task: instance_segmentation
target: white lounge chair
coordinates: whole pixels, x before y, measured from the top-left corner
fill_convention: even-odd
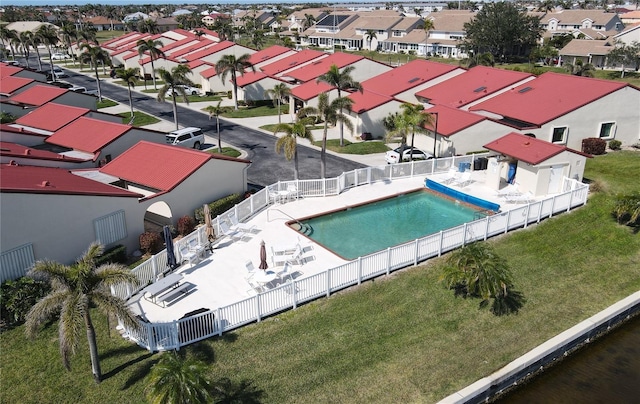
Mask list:
[[[244,238],[246,234],[237,230],[232,230],[230,229],[228,224],[224,221],[220,221],[219,226],[220,224],[220,229],[223,235],[230,237],[233,241],[240,240]]]
[[[188,261],[191,267],[192,266],[198,261],[198,255],[194,252],[190,251],[187,245],[183,245],[180,249],[181,262]]]
[[[507,184],[506,186],[496,192],[497,196],[506,198],[513,195],[517,195],[520,194],[517,184]]]
[[[288,192],[287,198],[290,199],[298,199],[299,195],[299,192],[297,186],[294,184],[289,184],[287,187],[287,194]]]
[[[252,261],[251,260],[247,260],[245,264],[246,272],[246,279],[249,279],[253,277],[255,273],[255,268]]]
[[[198,257],[202,257],[204,254],[205,250],[205,246],[199,243],[199,241],[195,237],[188,240],[188,247],[191,252],[195,253]]]
[[[234,213],[230,213],[229,218],[229,219],[231,223],[230,230],[233,231],[239,231],[247,233],[251,233],[257,227],[254,225],[252,225],[244,223],[238,221],[237,217]]]
[[[278,272],[277,273],[277,277],[282,280],[284,280],[288,277],[291,280],[293,280],[292,273],[295,271],[292,271],[291,264],[290,262],[285,262],[285,264],[282,270]]]
[[[447,173],[443,180],[439,181],[443,184],[449,184],[455,181],[459,178],[461,174],[455,167],[451,167]]]
[[[272,245],[272,261],[275,266],[277,266],[288,263],[295,263],[302,264],[302,257],[303,250],[300,244],[296,244],[295,248],[292,253],[288,250],[275,250]]]
[[[506,202],[511,203],[528,203],[532,202],[533,198],[533,194],[529,191],[527,192],[508,196],[505,198]]]
[[[466,171],[462,173],[458,179],[454,180],[452,184],[455,186],[463,187],[470,184],[472,182],[471,177],[471,173],[470,171]]]

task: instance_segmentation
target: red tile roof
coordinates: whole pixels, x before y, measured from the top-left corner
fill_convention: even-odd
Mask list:
[[[210,154],[184,148],[141,141],[101,168],[100,172],[118,177],[124,180],[156,189],[162,191],[168,191],[174,188],[196,171],[208,161],[214,157]]]
[[[546,123],[618,90],[628,85],[627,83],[595,79],[555,73],[544,73],[536,79],[521,85],[507,92],[473,106],[470,110],[475,111],[488,111],[508,118],[530,123],[540,126]]]
[[[449,79],[444,82],[415,93],[417,97],[421,97],[427,99],[429,103],[445,105],[458,108],[496,92],[528,78],[533,78],[533,74],[512,71],[482,66],[476,66],[464,73]]]
[[[76,119],[84,115],[90,111],[90,109],[67,106],[51,102],[41,106],[15,121],[18,124],[30,127],[54,132]]]
[[[237,74],[236,81],[238,86],[241,87],[257,82],[268,76],[263,73],[259,71],[251,72],[252,71],[245,73],[243,75]],[[231,79],[230,75],[228,75],[227,80]]]
[[[0,64],[1,67],[0,72],[0,78],[11,76],[23,70],[21,67],[13,66],[4,64]]]
[[[191,53],[185,56],[185,60],[190,61],[197,60],[221,51],[228,48],[235,46],[235,43],[228,41],[223,41],[218,43],[214,43],[210,46],[208,46],[204,49]]]
[[[294,68],[294,67],[317,58],[327,56],[327,54],[323,52],[312,50],[304,50],[292,55],[288,56],[272,63],[265,65],[260,69],[267,75],[275,75],[283,71]]]
[[[0,192],[21,193],[54,194],[111,196],[140,198],[142,195],[120,188],[78,176],[65,169],[31,166],[7,165],[0,165]]]
[[[216,74],[215,66],[212,67],[202,71],[200,74],[203,78],[208,79],[217,75]]]
[[[424,111],[428,113],[437,113],[437,134],[447,137],[455,134],[462,130],[472,126],[488,118],[477,114],[458,109],[440,105]],[[426,128],[433,131],[434,129],[434,125],[427,125]]]
[[[73,149],[90,153],[96,153],[119,137],[131,130],[131,126],[122,124],[114,123],[86,117],[80,117],[48,137],[45,142]]]
[[[408,90],[454,70],[459,69],[457,66],[418,59],[404,65],[395,68],[387,72],[378,75],[360,83],[364,88],[375,93],[392,96]]]
[[[347,97],[351,99],[355,102],[352,105],[352,111],[359,114],[366,112],[377,107],[393,100],[390,96],[378,94],[370,91],[365,90],[361,93],[356,91]]]
[[[307,101],[315,97],[324,92],[328,92],[336,87],[331,86],[325,82],[317,82],[316,80],[312,80],[291,89],[292,95],[300,100]]]
[[[10,76],[3,76],[0,80],[0,93],[10,95],[29,84],[33,83],[36,80],[26,78]]]
[[[127,39],[136,39],[136,40],[142,35],[138,32],[134,31],[123,35],[101,43],[101,47],[111,47],[113,43],[114,43]]]
[[[490,150],[498,152],[525,162],[534,165],[538,164],[564,151],[566,151],[592,157],[566,147],[517,133],[512,132],[483,146]]]
[[[362,56],[354,55],[338,52],[297,69],[287,73],[287,76],[303,82],[314,80],[321,75],[327,73],[332,65],[336,65],[340,69],[357,62],[365,58]]]
[[[261,63],[271,58],[278,56],[287,52],[291,51],[291,49],[283,46],[277,45],[272,46],[264,49],[252,54],[249,60],[250,63],[255,64]]]
[[[39,106],[51,101],[68,92],[68,90],[53,86],[41,85],[35,85],[18,94],[10,97],[10,100],[17,103]]]
[[[50,160],[70,162],[84,162],[84,160],[70,157],[45,150],[40,150],[13,143],[5,142],[0,141],[0,155],[11,157],[32,158],[42,160]]]

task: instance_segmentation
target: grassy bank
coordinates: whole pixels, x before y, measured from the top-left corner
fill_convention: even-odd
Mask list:
[[[640,238],[627,227],[617,225],[611,217],[611,194],[640,189],[640,152],[618,152],[588,160],[586,176],[607,191],[591,195],[586,206],[517,232],[490,240],[500,255],[506,258],[513,272],[514,285],[525,295],[526,303],[517,315],[498,317],[478,308],[478,301],[456,298],[439,283],[440,261],[436,260],[354,288],[227,334],[222,338],[205,341],[185,349],[191,354],[205,354],[212,380],[227,377],[236,382],[245,380],[266,393],[265,402],[282,403],[305,402],[434,402],[501,367],[549,338],[640,288]],[[158,357],[129,344],[113,333],[108,338],[105,318],[95,317],[103,370],[109,377],[98,386],[91,379],[87,349],[84,345],[72,362],[73,372],[66,372],[60,363],[55,326],[47,327],[34,342],[25,339],[23,327],[1,333],[0,371],[3,381],[0,403],[68,402],[143,402],[144,377]]]

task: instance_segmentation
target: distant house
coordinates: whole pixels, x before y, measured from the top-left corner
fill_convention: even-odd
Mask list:
[[[623,30],[624,25],[618,14],[596,9],[592,10],[567,9],[546,13],[540,20],[541,27],[544,31],[544,37],[567,34],[573,34],[575,30],[584,29],[592,29],[596,31],[615,31],[619,32]]]
[[[588,39],[573,39],[559,51],[559,56],[561,57],[563,62],[575,65],[579,59],[583,64],[591,64],[599,68],[604,68],[607,64],[607,57],[610,52],[615,49],[613,41],[607,40],[598,40],[596,41]]]

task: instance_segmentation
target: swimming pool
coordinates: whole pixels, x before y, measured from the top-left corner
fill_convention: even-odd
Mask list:
[[[307,236],[331,251],[345,259],[351,260],[396,245],[472,221],[478,218],[479,211],[467,205],[441,197],[430,191],[420,190],[314,217],[301,220]]]

